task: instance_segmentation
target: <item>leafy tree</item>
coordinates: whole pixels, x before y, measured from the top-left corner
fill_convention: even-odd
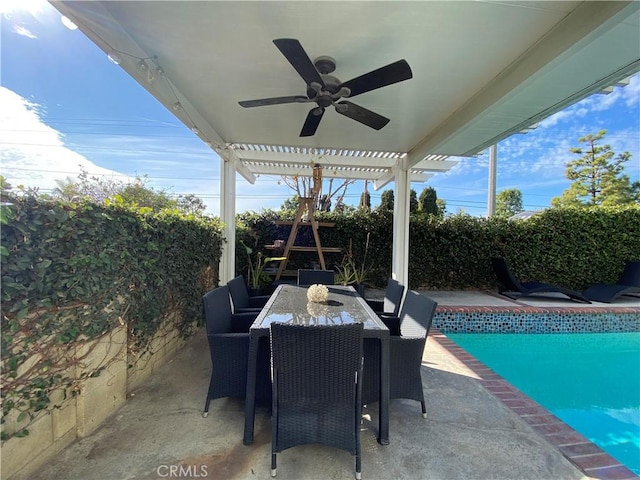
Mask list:
[[[352,179],[346,179],[340,182],[334,183],[335,178],[330,178],[326,181],[322,180],[318,186],[317,192],[314,191],[314,181],[312,177],[292,176],[282,176],[281,178],[285,185],[295,192],[296,197],[316,197],[315,209],[321,211],[329,211],[331,206],[334,201],[336,206],[342,203],[347,190],[349,186],[356,182]],[[287,205],[287,210],[292,205]]]
[[[80,167],[81,171],[76,181],[69,177],[64,181],[56,180],[57,186],[54,190],[52,196],[68,202],[87,201],[99,204],[122,204],[157,211],[169,209],[175,209],[184,213],[201,214],[205,211],[204,202],[193,194],[181,196],[177,200],[172,198],[166,191],[147,186],[148,177],[137,177],[132,181],[126,181],[115,178],[108,178],[97,176],[91,176],[84,168]]]
[[[10,183],[8,183],[8,182],[4,176],[0,175],[0,190],[3,196],[8,193],[11,189],[12,187]]]
[[[443,199],[437,199],[436,202],[439,211],[439,215],[442,219],[446,213],[446,201]]]
[[[520,189],[505,189],[498,193],[496,200],[496,210],[495,215],[498,217],[507,218],[523,211],[522,204],[522,195]]]
[[[410,190],[409,208],[411,213],[416,212],[418,209],[418,205],[417,192],[413,189]]]
[[[393,207],[394,197],[393,190],[385,190],[380,197],[380,205],[378,206],[378,210],[393,211]],[[411,189],[409,193],[409,212],[416,212],[418,209],[418,195],[415,190]]]
[[[371,197],[368,191],[367,192],[366,190],[362,192],[360,199],[359,208],[368,211],[370,211],[371,205]]]
[[[0,204],[5,202],[10,203],[18,196],[23,196],[47,198],[52,198],[47,194],[39,193],[39,187],[26,187],[23,185],[14,186],[10,184],[4,176],[0,175]],[[1,208],[4,205],[0,205]]]
[[[125,184],[122,180],[118,180],[111,178],[96,176],[90,176],[88,172],[80,165],[80,173],[76,179],[68,177],[64,180],[54,180],[57,186],[53,191],[52,196],[59,199],[70,202],[84,200],[88,200],[102,205],[108,198],[113,197],[118,194],[123,190]]]
[[[318,210],[323,211],[329,212],[331,209],[331,198],[328,194],[325,194],[321,195],[318,201],[317,206]]]
[[[601,145],[600,142],[606,134],[606,130],[601,130],[595,135],[590,134],[580,138],[578,142],[586,144],[585,148],[580,147],[572,148],[570,152],[583,156],[567,163],[565,175],[572,182],[569,188],[565,190],[561,196],[552,199],[552,206],[616,205],[636,203],[640,202],[640,180],[632,183],[628,175],[623,174],[625,163],[632,157],[628,151],[616,156],[609,144]]]
[[[381,195],[381,202],[378,208],[385,211],[393,211],[394,207],[394,194],[393,190],[384,190]]]
[[[146,187],[144,183],[136,179],[137,182],[125,184],[119,194],[125,204],[128,204],[143,208],[149,208],[155,211],[177,208],[177,201],[170,198],[166,192],[162,191],[157,191],[150,187]]]
[[[370,211],[371,209],[371,197],[368,191],[368,182],[366,179],[364,183],[364,188],[360,198],[359,208],[362,209],[366,211]]]
[[[184,195],[180,195],[177,200],[177,206],[179,210],[186,213],[195,214],[202,214],[206,210],[206,206],[203,200],[193,194],[188,194]]]
[[[346,215],[350,214],[358,210],[354,207],[355,206],[344,204],[346,203],[341,202],[336,204],[334,208],[334,212],[345,215]]]
[[[393,211],[394,207],[394,194],[393,190],[384,190],[381,195],[381,202],[378,209],[384,211]],[[417,211],[418,207],[417,193],[411,188],[410,195],[410,212],[414,212]]]
[[[292,197],[284,200],[283,204],[281,205],[280,210],[285,211],[297,211],[297,210],[299,206],[299,197],[297,194]]]
[[[442,216],[442,213],[438,204],[438,200],[436,190],[432,187],[425,187],[422,191],[418,199],[419,203],[419,211],[425,214],[431,215]]]

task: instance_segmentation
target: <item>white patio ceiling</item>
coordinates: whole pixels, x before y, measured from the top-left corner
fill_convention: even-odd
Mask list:
[[[410,182],[450,168],[454,163],[448,156],[471,156],[569,105],[640,70],[640,1],[339,1],[52,1],[53,5],[108,54],[119,58],[122,67],[222,157],[222,218],[232,222],[235,171],[252,183],[258,174],[311,174],[311,164],[322,164],[324,176],[371,179],[377,188],[395,179],[397,220],[394,235],[394,275],[406,281],[408,238],[407,211]],[[314,104],[295,103],[243,109],[238,101],[305,94],[305,83],[272,41],[279,38],[297,38],[312,60],[326,54],[338,62],[334,75],[343,82],[404,58],[412,68],[413,78],[357,96],[351,101],[392,120],[378,132],[328,108],[314,137],[298,137],[307,113]],[[233,262],[233,249],[226,254],[227,268]],[[230,249],[235,235],[229,230]]]

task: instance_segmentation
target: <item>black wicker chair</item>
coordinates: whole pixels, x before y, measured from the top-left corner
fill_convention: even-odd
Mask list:
[[[398,398],[413,399],[421,403],[423,417],[426,417],[426,408],[422,383],[421,370],[422,358],[428,334],[431,326],[437,303],[433,300],[426,296],[410,290],[406,294],[399,317],[388,317],[383,320],[392,324],[390,340],[390,399]],[[379,398],[379,358],[380,354],[379,343],[365,339],[364,346],[364,366],[362,404],[377,402]]]
[[[223,397],[234,397],[245,398],[246,392],[247,368],[247,362],[249,346],[249,328],[256,317],[257,313],[232,314],[229,290],[227,286],[221,286],[207,293],[202,297],[208,342],[212,366],[212,371],[203,416],[207,416],[211,400]]]
[[[378,314],[388,314],[394,316],[398,316],[400,309],[402,300],[405,290],[405,286],[400,283],[395,279],[389,278],[386,287],[384,300],[379,300],[367,299],[366,301],[371,308]]]
[[[314,284],[335,285],[335,272],[332,270],[324,270],[302,269],[298,269],[298,277],[297,284],[303,286],[308,286]]]
[[[243,276],[240,275],[227,282],[227,283],[233,304],[233,309],[234,313],[253,312],[259,312],[266,303],[270,297],[268,295],[260,296],[250,296]]]
[[[362,353],[363,325],[358,323],[343,325],[319,326],[304,326],[272,323],[270,333],[272,360],[272,380],[273,392],[272,415],[272,455],[271,476],[276,476],[276,454],[294,446],[318,443],[346,450],[356,457],[356,479],[361,478],[361,446],[360,442]]]
[[[640,292],[640,261],[626,261],[623,271],[615,284],[611,284],[601,283],[592,285],[583,291],[582,294],[591,301],[610,303],[622,296],[637,296]]]

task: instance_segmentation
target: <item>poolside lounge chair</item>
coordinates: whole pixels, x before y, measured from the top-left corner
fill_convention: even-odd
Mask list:
[[[610,303],[621,296],[626,295],[640,295],[640,261],[626,261],[623,271],[619,278],[615,284],[609,284],[603,283],[595,284],[589,287],[582,292],[585,297],[592,301]]]
[[[550,293],[560,293],[565,295],[574,300],[587,303],[591,303],[589,299],[584,296],[580,293],[566,288],[536,281],[520,282],[511,272],[505,259],[500,257],[491,257],[491,263],[499,286],[498,291],[500,294],[512,299],[539,294]]]

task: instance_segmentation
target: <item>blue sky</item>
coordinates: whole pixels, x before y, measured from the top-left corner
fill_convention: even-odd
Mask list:
[[[148,185],[175,195],[193,193],[204,200],[210,214],[219,214],[219,157],[120,68],[109,61],[104,53],[80,32],[63,25],[59,12],[43,0],[1,0],[0,5],[1,22],[0,29],[0,172],[13,185],[37,187],[43,192],[50,192],[56,185],[55,180],[75,177],[82,167],[92,174],[126,178],[147,175]],[[522,192],[524,210],[542,210],[570,184],[564,177],[564,164],[577,156],[569,152],[571,147],[579,146],[578,138],[605,128],[608,132],[606,140],[617,154],[628,150],[632,155],[625,172],[634,180],[640,179],[640,75],[635,75],[627,87],[616,87],[610,95],[594,95],[543,121],[531,133],[512,136],[498,144],[497,191],[515,187]],[[448,213],[455,213],[461,209],[472,215],[485,216],[487,207],[488,151],[475,158],[463,159],[449,172],[434,175],[426,184],[411,184],[418,194],[427,186],[435,187],[439,198],[446,200]],[[260,177],[254,186],[237,176],[237,212],[278,208],[293,192],[281,184],[279,177]],[[363,185],[358,183],[349,188],[345,201],[357,205]],[[371,192],[373,206],[378,205],[381,191]]]

